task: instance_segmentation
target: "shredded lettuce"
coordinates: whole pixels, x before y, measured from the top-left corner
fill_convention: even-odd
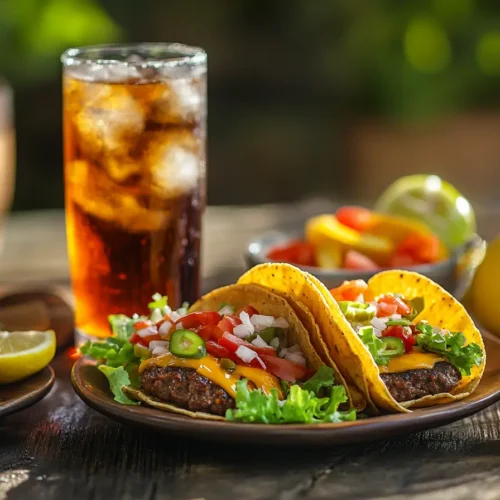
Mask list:
[[[291,386],[285,400],[279,401],[277,389],[271,389],[271,394],[265,394],[261,389],[249,390],[247,378],[236,382],[236,409],[229,409],[226,413],[226,420],[272,424],[295,423],[302,423],[311,424],[316,423],[339,422],[356,419],[356,414],[354,410],[346,411],[339,411],[339,405],[347,401],[346,393],[344,386],[334,386],[333,369],[324,366],[319,369],[311,383],[302,387],[296,384]],[[327,388],[330,395],[321,398],[318,393]]]
[[[417,345],[427,351],[442,355],[454,366],[459,370],[463,377],[470,375],[472,366],[481,366],[484,354],[480,346],[475,343],[470,343],[465,345],[466,339],[462,332],[456,332],[444,333],[440,331],[434,330],[432,326],[427,323],[420,322],[415,326],[420,333],[417,336]]]
[[[368,349],[374,360],[376,364],[384,366],[388,364],[390,360],[394,357],[394,354],[388,354],[386,350],[386,345],[378,338],[374,335],[373,327],[369,326],[365,326],[360,328],[358,332],[359,337]]]
[[[113,367],[102,365],[97,368],[108,378],[110,389],[114,396],[114,400],[122,404],[129,405],[136,405],[140,403],[132,400],[125,395],[121,389],[125,386],[130,386],[131,384],[129,373],[125,370],[123,366],[117,367]]]
[[[120,340],[126,341],[134,331],[133,325],[134,323],[134,319],[122,314],[108,316],[108,320],[113,334]]]

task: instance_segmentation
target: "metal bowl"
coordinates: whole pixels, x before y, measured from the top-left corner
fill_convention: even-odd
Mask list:
[[[434,264],[419,265],[408,268],[404,268],[424,275],[441,285],[458,299],[463,297],[471,282],[476,269],[484,257],[486,242],[476,234],[470,241],[453,252],[447,260]],[[282,245],[291,240],[303,238],[301,231],[274,230],[262,234],[249,241],[244,257],[248,269],[259,264],[272,261],[266,257],[270,249],[278,245]],[[366,281],[379,271],[361,271],[341,269],[324,269],[306,266],[297,266],[314,275],[330,289],[341,285],[344,280],[362,279]]]

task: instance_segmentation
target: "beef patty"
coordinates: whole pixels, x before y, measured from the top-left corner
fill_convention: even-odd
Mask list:
[[[199,375],[194,369],[188,368],[151,366],[141,374],[141,385],[144,392],[165,402],[174,404],[179,407],[192,411],[206,412],[217,415],[224,416],[227,409],[235,406],[234,399],[230,397],[228,393],[203,375]]]
[[[456,387],[461,378],[460,371],[448,362],[438,362],[430,369],[418,369],[394,373],[381,373],[380,376],[384,382],[393,398],[399,402],[409,401],[423,397],[427,395],[432,395],[449,392]]]

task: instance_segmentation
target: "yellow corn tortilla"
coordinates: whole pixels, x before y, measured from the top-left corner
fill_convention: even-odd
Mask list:
[[[317,346],[318,352],[323,354],[325,362],[343,377],[336,381],[343,383],[352,403],[353,407],[359,410],[368,405],[372,411],[378,411],[372,402],[363,377],[363,365],[356,352],[349,347],[341,329],[336,323],[329,310],[328,304],[315,284],[311,279],[313,277],[294,266],[283,263],[270,263],[256,266],[240,277],[237,284],[253,284],[260,285],[268,289],[274,294],[279,293],[288,299],[292,305],[299,303],[303,305],[312,316],[318,329],[312,327],[309,331],[313,343]],[[328,346],[325,351],[321,346],[322,344]],[[327,289],[328,296],[333,300]],[[362,394],[357,390],[361,390]]]
[[[455,331],[462,331],[468,342],[476,342],[482,349],[484,354],[483,363],[480,367],[473,367],[469,377],[463,377],[455,389],[450,393],[427,396],[416,400],[399,403],[391,396],[386,386],[379,375],[379,370],[371,355],[342,313],[337,303],[326,288],[319,281],[315,281],[318,287],[327,300],[331,316],[344,333],[350,347],[359,357],[363,364],[365,387],[364,393],[368,392],[372,401],[381,409],[402,412],[408,412],[410,408],[414,408],[437,405],[465,398],[476,388],[484,371],[486,355],[481,335],[463,306],[441,287],[429,279],[417,273],[400,270],[382,271],[374,276],[368,281],[369,288],[376,296],[386,293],[398,293],[409,299],[420,297],[424,297],[424,309],[414,321],[426,320],[432,325]]]

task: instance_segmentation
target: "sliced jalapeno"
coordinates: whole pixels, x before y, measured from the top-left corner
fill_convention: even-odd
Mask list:
[[[199,359],[207,355],[204,339],[192,331],[182,329],[176,331],[171,335],[169,348],[170,352],[176,356],[184,358],[190,358]]]
[[[372,304],[350,301],[340,301],[338,303],[341,310],[345,316],[348,321],[359,323],[370,320],[375,317],[376,313],[376,307]]]
[[[385,356],[393,357],[401,355],[405,353],[405,347],[404,343],[400,338],[392,337],[384,337],[379,340],[382,342],[380,353]]]

